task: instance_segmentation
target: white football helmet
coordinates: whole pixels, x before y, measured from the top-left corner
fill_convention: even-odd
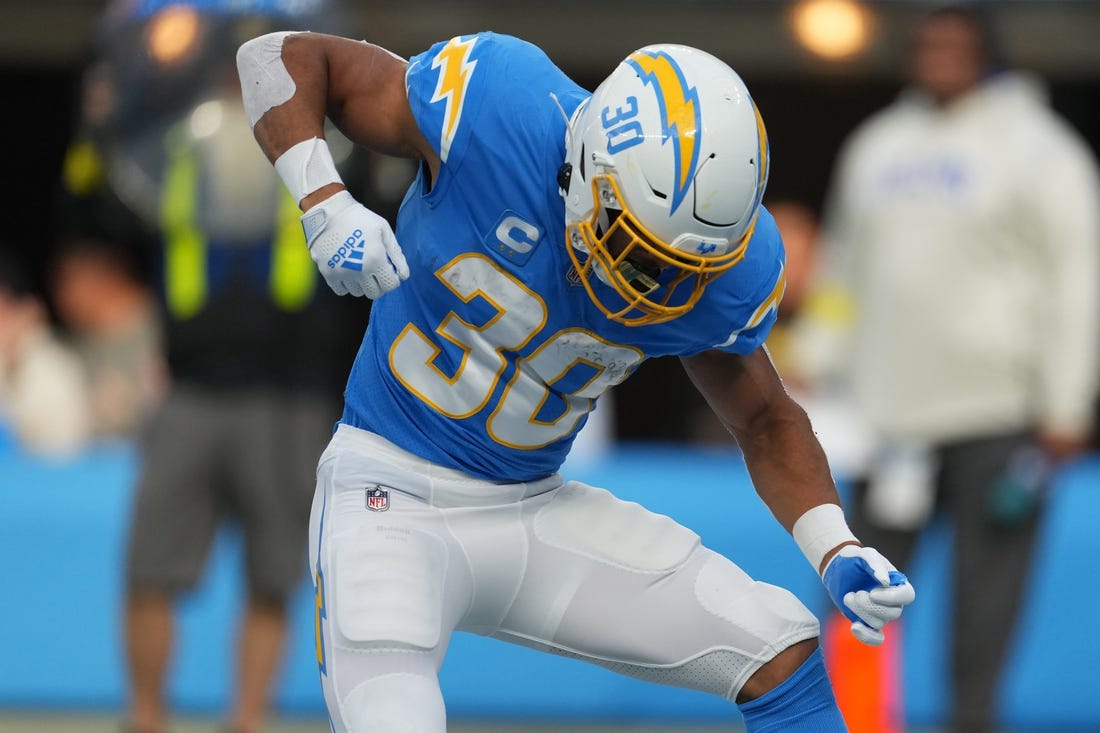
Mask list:
[[[764,125],[743,81],[728,65],[706,52],[680,45],[652,45],[631,53],[573,114],[567,141],[567,162],[559,179],[565,199],[567,250],[590,297],[608,318],[631,326],[668,321],[692,309],[709,281],[741,260],[752,235],[768,175],[769,148]],[[613,293],[593,282],[593,272]]]

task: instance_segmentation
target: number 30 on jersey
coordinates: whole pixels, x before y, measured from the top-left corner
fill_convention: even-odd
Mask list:
[[[389,353],[390,366],[397,379],[411,392],[440,413],[456,419],[469,418],[487,407],[510,363],[509,357],[527,346],[546,326],[548,310],[542,298],[485,256],[475,253],[458,256],[435,274],[465,304],[479,296],[492,305],[497,314],[480,325],[471,324],[451,310],[432,334],[460,348],[462,353],[453,374],[446,374],[435,365],[441,349],[433,339],[411,323],[399,334]],[[593,408],[595,399],[613,385],[621,383],[645,356],[636,348],[613,344],[584,329],[568,328],[555,332],[525,358],[517,359],[510,378],[486,422],[488,433],[497,443],[519,449],[536,449],[574,433],[580,419]],[[584,384],[567,392],[553,388],[580,364],[593,374]],[[560,411],[548,418],[547,401],[555,398],[562,402]]]

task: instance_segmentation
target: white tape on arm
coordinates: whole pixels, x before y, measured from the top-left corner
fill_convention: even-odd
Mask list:
[[[296,85],[282,61],[282,49],[285,38],[294,32],[274,32],[253,39],[243,44],[238,50],[236,57],[246,115],[253,129],[261,117],[270,109],[286,102],[292,98],[296,90]]]
[[[816,572],[820,573],[822,560],[828,552],[844,542],[859,542],[847,525],[842,508],[835,504],[822,504],[807,511],[796,521],[792,529],[793,538]]]
[[[314,137],[295,144],[281,155],[274,164],[276,170],[296,202],[300,203],[305,197],[329,183],[342,183],[327,144],[323,139]]]

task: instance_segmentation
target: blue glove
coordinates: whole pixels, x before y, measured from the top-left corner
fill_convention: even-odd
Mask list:
[[[874,548],[846,545],[828,563],[822,575],[823,582],[832,600],[845,616],[852,621],[852,634],[863,643],[874,646],[883,643],[885,636],[882,630],[887,623],[900,617],[904,608],[915,600],[915,590],[906,577]]]

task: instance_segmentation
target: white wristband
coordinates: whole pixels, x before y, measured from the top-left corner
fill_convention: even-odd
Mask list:
[[[842,508],[835,504],[821,504],[807,511],[796,521],[792,529],[793,538],[816,572],[820,573],[822,560],[828,552],[844,542],[859,542],[847,525]]]
[[[295,144],[278,157],[274,165],[276,170],[296,202],[300,203],[305,197],[326,185],[332,183],[342,183],[327,143],[322,139],[314,137]]]

